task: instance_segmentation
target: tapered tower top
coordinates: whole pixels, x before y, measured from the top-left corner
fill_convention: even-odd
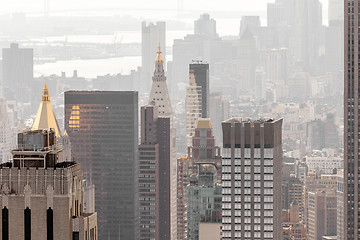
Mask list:
[[[45,80],[44,88],[42,94],[42,100],[41,102],[36,116],[32,127],[32,130],[47,130],[54,129],[56,137],[61,137],[61,132],[55,115],[52,108],[50,101],[49,92],[48,90],[46,81]]]
[[[158,44],[158,49],[157,56],[155,62],[159,63],[159,62],[163,63],[164,62],[161,54],[162,53],[161,50],[160,41]]]

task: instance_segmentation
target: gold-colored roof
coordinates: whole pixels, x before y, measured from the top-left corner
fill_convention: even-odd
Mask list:
[[[163,63],[164,62],[161,54],[162,53],[161,50],[160,41],[158,44],[158,49],[157,56],[155,60],[155,62],[159,62]]]
[[[38,111],[33,124],[32,129],[33,130],[40,130],[54,128],[56,137],[61,137],[61,133],[56,117],[52,108],[49,96],[49,92],[48,90],[46,81],[45,80],[44,90],[43,88],[42,96],[42,100],[39,106]]]
[[[210,119],[199,119],[197,123],[197,124],[196,128],[199,129],[212,129],[212,127]]]

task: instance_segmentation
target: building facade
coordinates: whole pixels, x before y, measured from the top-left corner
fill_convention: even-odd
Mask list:
[[[276,120],[271,119],[265,120],[245,121],[233,118],[223,123],[222,183],[222,239],[281,239],[282,235],[281,218],[281,198],[282,178],[281,174],[282,164],[282,119]]]
[[[162,240],[171,239],[171,192],[170,145],[170,117],[164,118],[158,116],[158,111],[157,107],[151,106],[143,106],[141,109],[141,143],[139,146],[139,177],[138,181],[139,187],[139,240],[151,239]]]
[[[136,181],[138,158],[138,92],[96,91],[70,91],[65,93],[65,128],[70,138],[73,160],[82,164],[82,170],[86,173],[85,178],[95,185],[95,208],[99,216],[99,239],[136,239],[137,232],[136,207],[135,197],[137,185]]]
[[[201,104],[202,108],[201,115],[202,118],[209,118],[209,100],[210,88],[209,83],[210,85],[209,78],[210,73],[209,70],[209,64],[201,61],[193,61],[189,66],[190,73],[194,72],[195,81],[196,85],[200,87],[201,87]]]
[[[97,213],[84,213],[84,200],[82,180],[82,173],[80,164],[71,161],[65,162],[60,162],[59,155],[62,146],[57,144],[54,129],[50,130],[37,130],[25,131],[18,134],[18,147],[12,151],[13,158],[12,162],[3,163],[0,167],[0,181],[2,185],[0,195],[0,204],[2,209],[0,230],[2,233],[0,238],[4,240],[15,239],[98,239],[97,228]]]

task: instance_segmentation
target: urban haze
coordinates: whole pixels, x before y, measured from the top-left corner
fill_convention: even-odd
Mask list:
[[[0,148],[0,240],[216,240],[360,240],[360,151],[359,32],[360,0],[157,0],[153,1],[77,0],[1,0],[0,5]]]

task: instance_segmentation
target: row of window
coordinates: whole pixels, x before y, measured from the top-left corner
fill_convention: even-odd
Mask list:
[[[262,161],[259,159],[251,160],[247,159],[243,160],[239,159],[235,159],[234,163],[236,167],[237,166],[242,166],[240,165],[249,166],[253,165],[258,166],[260,166],[262,162],[265,166],[273,166],[273,160],[268,160],[266,159]],[[222,165],[225,166],[231,166],[231,159],[222,158]]]

